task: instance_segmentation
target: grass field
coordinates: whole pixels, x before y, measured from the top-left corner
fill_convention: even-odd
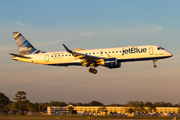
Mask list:
[[[143,120],[148,120],[152,119],[161,120],[171,120],[174,118],[172,117],[126,117],[110,116],[20,116],[16,115],[12,116],[13,115],[9,116],[8,115],[6,116],[0,116],[0,120],[53,120],[57,119],[62,120],[92,120],[90,119],[99,120],[103,120],[101,119],[110,120],[120,120],[118,119],[124,120],[122,119],[127,120],[127,119],[130,120],[138,119]],[[178,119],[180,120],[180,117],[176,118],[176,120]]]

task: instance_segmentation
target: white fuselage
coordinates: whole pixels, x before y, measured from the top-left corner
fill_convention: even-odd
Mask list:
[[[171,53],[164,49],[158,46],[152,45],[149,45],[145,46],[132,46],[126,47],[108,48],[98,49],[80,50],[76,51],[76,52],[94,56],[106,58],[116,58],[118,61],[119,62],[138,61],[145,60],[156,60],[171,57],[172,55]],[[82,65],[82,61],[79,59],[75,58],[72,54],[65,51],[61,51],[57,52],[51,52],[36,54],[24,55],[32,58],[30,59],[21,58],[17,57],[13,57],[14,61],[15,60],[26,62],[41,64],[48,65],[66,66],[73,65]]]

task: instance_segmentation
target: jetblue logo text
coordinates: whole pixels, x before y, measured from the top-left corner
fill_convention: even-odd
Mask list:
[[[21,47],[23,48],[19,48],[19,51],[31,51],[31,48],[25,47]]]
[[[124,49],[122,51],[122,55],[127,54],[140,53],[146,53],[147,51],[147,49],[145,48],[136,48],[138,47],[134,48]]]

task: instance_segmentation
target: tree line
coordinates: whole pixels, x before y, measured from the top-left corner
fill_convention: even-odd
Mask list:
[[[89,103],[68,103],[56,101],[46,102],[42,103],[42,102],[37,103],[33,103],[28,100],[25,92],[23,91],[19,91],[15,94],[14,101],[10,101],[10,100],[5,94],[1,93],[0,94],[0,112],[1,116],[4,112],[8,112],[9,115],[10,113],[11,115],[12,111],[17,112],[21,115],[24,115],[24,111],[26,111],[34,113],[38,115],[39,114],[46,111],[48,106],[66,106],[71,104],[73,106],[119,106],[129,107],[128,112],[131,113],[135,111],[143,112],[144,111],[144,107],[148,107],[150,109],[147,111],[155,111],[155,108],[158,107],[180,107],[180,104],[173,104],[169,102],[156,102],[152,103],[150,102],[134,101],[130,101],[125,104],[117,104],[117,103],[106,105],[98,101],[92,101]],[[102,111],[103,110],[105,109],[102,107]]]
[[[46,102],[42,103],[32,103],[27,99],[26,94],[24,91],[18,91],[15,95],[15,97],[13,99],[16,101],[10,101],[10,100],[7,96],[2,93],[0,93],[0,114],[3,115],[3,113],[8,112],[8,114],[12,114],[12,111],[21,115],[24,115],[24,111],[27,111],[32,112],[38,114],[41,112],[45,111],[49,105],[50,104]]]

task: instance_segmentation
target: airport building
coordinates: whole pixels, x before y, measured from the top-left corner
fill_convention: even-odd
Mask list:
[[[104,106],[106,107],[102,106],[74,106],[70,105],[68,106],[61,107],[55,106],[53,106],[47,107],[47,114],[50,115],[64,115],[69,113],[68,111],[68,107],[73,107],[74,114],[75,113],[81,115],[101,115],[105,114],[110,115],[123,115],[121,116],[126,115],[127,117],[128,113],[127,109],[129,109],[129,107],[118,107]],[[155,107],[156,111],[153,111],[153,113],[162,114],[178,114],[180,109],[177,107]],[[144,107],[144,108],[147,112],[149,109],[148,107]],[[149,114],[151,113],[149,112],[148,112]]]

